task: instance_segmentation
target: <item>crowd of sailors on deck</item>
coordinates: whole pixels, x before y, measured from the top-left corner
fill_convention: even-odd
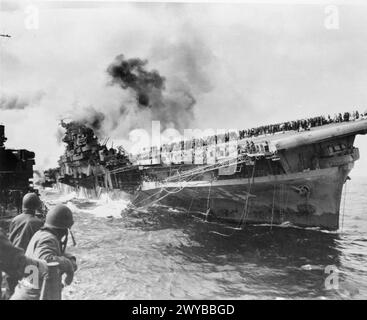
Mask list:
[[[304,119],[269,125],[259,127],[246,130],[239,130],[239,139],[247,138],[261,135],[265,135],[288,131],[305,131],[309,130],[314,127],[322,126],[327,124],[344,122],[353,121],[361,119],[367,119],[367,112],[361,113],[358,111],[351,112],[339,113],[333,116],[329,115],[327,117],[321,116]]]
[[[250,138],[262,135],[269,135],[289,131],[298,131],[298,132],[310,130],[312,128],[334,123],[338,123],[358,120],[367,119],[367,112],[361,113],[357,110],[352,112],[348,112],[335,114],[333,117],[331,115],[314,117],[281,123],[262,126],[245,130],[240,130],[237,132],[229,132],[219,135],[210,136],[205,139],[200,138],[198,139],[194,139],[193,144],[198,145],[206,146],[214,143],[227,142],[231,140]]]
[[[208,147],[213,145],[225,143],[226,144],[231,141],[246,139],[248,139],[245,144],[241,144],[239,147],[238,153],[255,154],[266,154],[270,152],[268,142],[264,141],[259,143],[252,141],[252,138],[263,135],[272,135],[278,133],[284,133],[288,131],[293,131],[298,132],[311,130],[311,128],[317,127],[330,124],[367,119],[367,112],[361,113],[358,111],[338,113],[332,117],[331,115],[314,117],[293,121],[263,126],[246,130],[232,131],[220,134],[199,138],[194,138],[191,140],[183,140],[168,144],[164,144],[159,147],[153,147],[148,150],[144,148],[142,153],[138,157],[139,160],[150,159],[162,154],[179,153],[185,150],[195,152],[192,150],[203,150],[204,154],[208,151]],[[131,159],[137,160],[131,155]]]

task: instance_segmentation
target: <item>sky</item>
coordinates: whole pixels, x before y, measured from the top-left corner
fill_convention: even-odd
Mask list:
[[[58,124],[61,118],[72,119],[93,109],[107,114],[103,134],[118,142],[126,143],[131,130],[142,128],[150,129],[150,120],[156,120],[149,110],[137,111],[128,93],[112,83],[106,71],[117,55],[123,54],[127,58],[147,59],[147,70],[157,70],[165,79],[167,93],[188,92],[196,99],[189,122],[191,128],[217,128],[240,129],[308,117],[357,109],[363,111],[367,110],[367,6],[360,3],[349,5],[342,2],[331,8],[326,3],[234,3],[230,4],[212,3],[136,3],[77,1],[38,2],[34,1],[0,1],[0,34],[10,34],[11,38],[0,38],[0,123],[6,124],[7,147],[31,149],[36,152],[36,168],[43,169],[56,166],[58,157],[63,153]],[[367,136],[356,138],[356,146],[360,148],[361,159],[356,164],[351,176],[367,176]],[[128,106],[129,113],[120,114],[121,105]]]

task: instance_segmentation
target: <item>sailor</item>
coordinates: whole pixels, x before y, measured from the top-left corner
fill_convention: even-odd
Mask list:
[[[36,266],[40,274],[47,274],[47,264],[41,260],[37,260],[26,257],[23,250],[12,245],[6,236],[2,229],[0,229],[0,285],[1,281],[2,272],[5,272],[7,275],[17,279],[21,279],[26,274],[24,274],[26,266],[31,265]],[[0,293],[0,301],[1,299],[1,291]]]
[[[9,228],[9,238],[13,245],[26,250],[29,242],[35,233],[43,226],[43,222],[38,218],[36,216],[36,210],[41,208],[42,203],[37,194],[33,193],[28,193],[23,197],[22,206],[23,209],[21,214],[15,217],[11,222]]]
[[[37,194],[33,193],[27,193],[23,198],[22,204],[23,212],[12,220],[9,227],[9,238],[13,245],[24,250],[25,251],[31,239],[36,232],[43,226],[43,222],[38,218],[36,216],[36,210],[40,208],[42,203]],[[11,296],[14,292],[15,287],[19,279],[7,275],[6,279],[8,295]]]
[[[343,120],[346,122],[348,122],[350,119],[350,113],[349,112],[345,112],[343,116]]]
[[[60,204],[51,209],[47,214],[44,226],[34,234],[26,250],[26,255],[31,258],[44,260],[47,262],[58,262],[60,274],[62,275],[66,274],[64,281],[64,285],[70,285],[73,280],[74,274],[77,268],[76,262],[76,258],[66,253],[65,251],[67,243],[68,231],[74,223],[73,219],[73,215],[70,209],[65,205]],[[26,278],[19,282],[11,299],[14,300],[39,300],[40,296],[43,278],[40,278],[38,284],[29,283]]]

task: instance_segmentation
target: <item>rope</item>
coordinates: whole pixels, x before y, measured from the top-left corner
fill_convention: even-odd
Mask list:
[[[153,197],[162,192],[162,189],[159,190],[159,191],[151,195],[147,198],[140,200],[137,204],[142,203],[140,202],[145,201]],[[141,192],[144,192],[142,189]],[[136,207],[136,203],[135,206]]]
[[[345,183],[344,194],[343,199],[344,197],[343,201],[343,205],[342,220],[342,225],[341,232],[343,232],[344,222],[345,209],[346,199],[347,190],[348,178]]]
[[[283,212],[282,223],[285,222],[284,219],[286,214],[285,210],[287,209],[288,205],[289,196],[289,192],[286,192],[286,185],[284,185],[284,193],[286,193],[286,196],[284,206]]]
[[[194,196],[199,192],[197,191],[195,189],[191,191],[193,191],[191,202],[189,207],[187,211],[189,213],[190,213],[192,205],[194,200]]]
[[[255,162],[257,158],[256,155],[250,155],[244,154],[239,157],[238,156],[223,160],[216,163],[207,165],[182,172],[175,175],[172,175],[165,179],[164,182],[172,181],[173,180],[178,179],[179,181],[184,178],[188,176],[197,175],[203,174],[203,173],[224,167],[230,166],[231,164],[233,165],[237,165],[246,162],[250,161],[251,157],[255,158]]]
[[[248,182],[248,189],[249,189],[247,198],[246,199],[246,214],[245,214],[243,222],[245,223],[248,216],[249,211],[248,208],[248,202],[249,196],[251,192],[252,184],[254,183],[254,179],[255,171],[256,161],[255,161],[252,174],[251,181]]]
[[[280,184],[280,188],[279,203],[279,219],[280,225],[283,221],[283,212],[285,200],[284,199],[284,188],[285,188],[284,184]]]
[[[218,168],[218,164],[207,166],[203,168],[195,168],[194,170],[190,170],[186,171],[182,174],[179,173],[179,170],[176,169],[178,173],[176,175],[172,175],[165,180],[166,183],[170,180],[176,179],[179,178],[177,182],[186,183],[190,181],[195,178],[195,177],[208,171],[212,171],[217,168]],[[169,195],[177,193],[183,190],[186,186],[181,186],[176,189],[177,190],[171,191],[168,190],[162,186],[160,190],[156,193],[152,195],[145,199],[142,199],[138,204],[151,198],[159,194],[163,191],[167,193],[166,194],[160,198],[157,199],[146,205],[144,205],[140,207],[136,207],[136,204],[135,207],[136,209],[140,209],[151,205],[160,201]],[[183,180],[186,176],[190,176],[187,180]],[[222,162],[219,167],[224,165]],[[228,164],[226,165],[229,165],[230,160],[229,162],[227,159]],[[170,168],[170,173],[171,171],[171,166]],[[211,184],[212,184],[213,180],[212,179]],[[242,162],[244,161],[243,159]],[[199,181],[198,184],[200,183]]]
[[[213,179],[210,184],[208,194],[207,200],[207,204],[206,217],[205,219],[206,223],[208,221],[208,217],[210,209],[210,200],[211,190]]]
[[[192,195],[192,197],[189,208],[188,208],[187,212],[190,213],[194,198],[194,195]]]
[[[251,191],[251,188],[254,181],[254,177],[256,164],[256,159],[253,168],[253,170],[251,179],[252,180],[248,179],[248,190],[246,200],[243,211],[241,215],[241,218],[238,224],[234,229],[233,227],[233,232],[229,234],[225,234],[215,231],[209,231],[212,233],[220,235],[225,237],[229,237],[233,235],[237,231],[242,230],[242,226],[244,226],[247,218],[248,216],[248,202]]]
[[[141,209],[154,204],[162,200],[169,195],[177,193],[183,190],[186,186],[183,186],[185,185],[179,187],[175,190],[171,191],[166,189],[167,188],[161,187],[161,189],[160,190],[147,198],[143,199],[142,200],[138,202],[138,204],[151,198],[163,192],[163,191],[167,193],[166,194],[159,198],[155,200],[154,200],[148,204],[144,205],[140,207],[136,207],[136,205],[135,204],[135,209]],[[196,176],[193,176],[188,179],[189,180],[183,181],[184,183],[189,181],[193,179]],[[179,182],[181,182],[180,180]],[[199,181],[198,183],[200,183]]]
[[[274,216],[275,200],[276,188],[276,184],[274,184],[273,198],[272,205],[272,214],[271,219],[270,230],[272,230]]]
[[[142,202],[142,201],[146,201],[151,198],[152,198],[161,193],[163,192],[161,191],[165,191],[169,194],[176,193],[183,189],[183,187],[179,187],[177,192],[175,191],[171,191],[164,189],[166,188],[161,187],[161,189],[155,193],[151,195],[147,198],[145,198],[138,202],[138,204]],[[144,205],[144,206],[138,208],[142,208],[147,206],[148,205]],[[141,192],[145,192],[146,193],[145,191],[141,190]],[[152,203],[156,201],[154,199]]]
[[[197,176],[209,171],[214,171],[212,170],[218,169],[222,167],[229,166],[234,160],[237,165],[241,163],[249,161],[249,158],[254,155],[249,156],[248,154],[241,156],[239,160],[237,155],[235,158],[226,159],[226,160],[191,170],[184,171],[181,175],[179,170],[182,166],[178,169],[176,169],[177,173],[172,175],[172,169],[170,166],[170,176],[163,181],[165,182],[171,181],[177,179],[177,182],[182,182],[186,183],[193,179]],[[169,195],[182,191],[186,186],[181,186],[176,189],[177,190],[171,191],[168,190],[162,186],[160,190],[147,198],[143,199],[136,204],[135,205],[135,209],[139,209],[153,204],[160,201]],[[139,204],[143,201],[146,201],[154,197],[163,191],[167,193],[159,199],[154,200],[149,204],[141,206],[142,207],[137,207],[137,204]],[[255,155],[253,174],[252,179],[254,179],[254,174],[256,161],[257,157]],[[248,198],[247,196],[246,203],[246,214],[247,210],[247,206]],[[212,185],[213,179],[211,182],[210,189]],[[185,180],[183,180],[187,177],[190,177]],[[242,217],[241,222],[242,224]],[[190,207],[191,210],[191,204]]]

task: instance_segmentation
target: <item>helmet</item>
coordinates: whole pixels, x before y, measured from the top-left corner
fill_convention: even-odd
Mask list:
[[[41,201],[36,193],[28,193],[23,197],[22,204],[23,209],[36,210],[40,208],[41,206]]]
[[[54,207],[47,213],[45,221],[45,227],[48,227],[60,229],[66,229],[71,228],[74,222],[73,220],[73,216],[72,212],[66,205],[60,204]]]

